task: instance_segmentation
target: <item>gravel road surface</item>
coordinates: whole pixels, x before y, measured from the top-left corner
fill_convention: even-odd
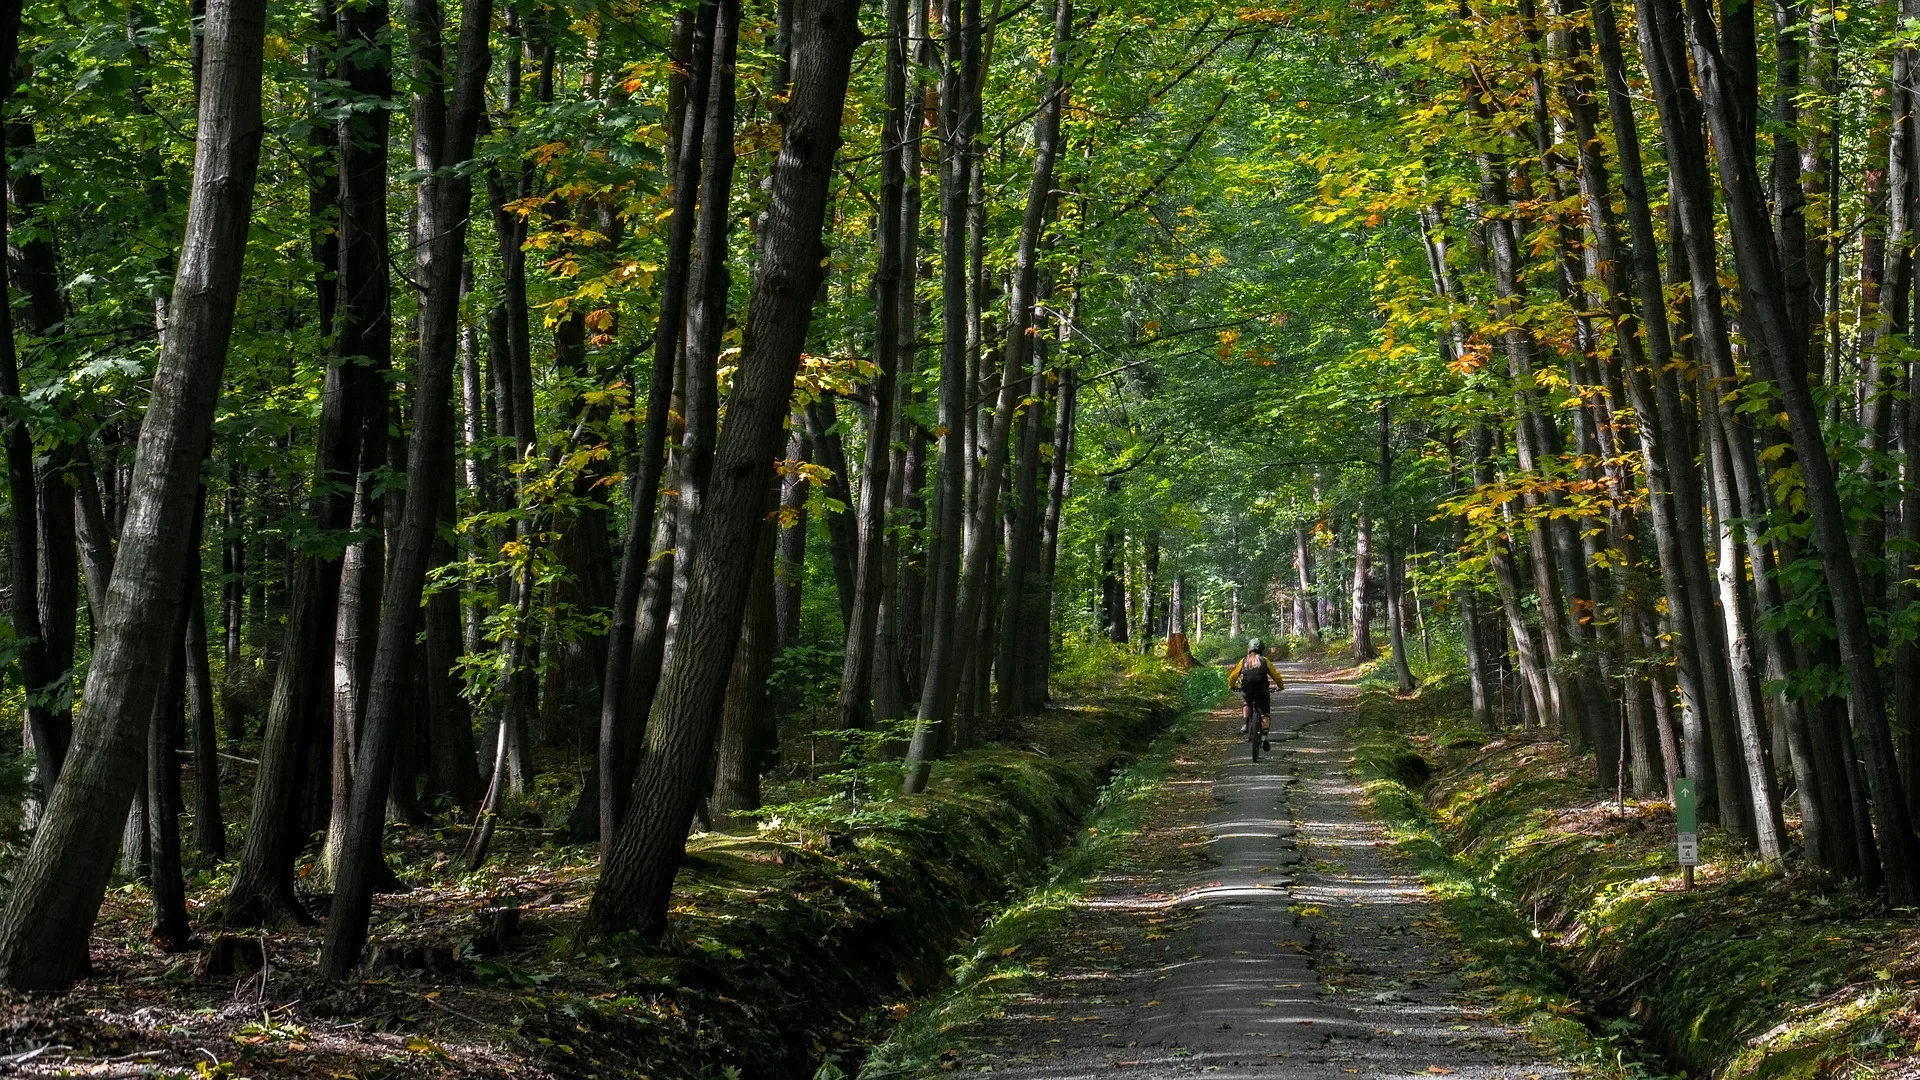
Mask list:
[[[1315,1078],[1437,1076],[1542,1080],[1571,1074],[1463,998],[1459,959],[1438,910],[1363,810],[1363,793],[1351,777],[1347,723],[1352,687],[1319,679],[1302,665],[1283,665],[1289,687],[1275,699],[1273,753],[1254,763],[1240,737],[1238,701],[1215,711],[1166,782],[1166,793],[1130,857],[1099,881],[1063,925],[1036,949],[1037,991],[1012,1000],[1002,1014],[962,1032],[966,1047],[947,1067],[1024,1078],[1134,1077]]]

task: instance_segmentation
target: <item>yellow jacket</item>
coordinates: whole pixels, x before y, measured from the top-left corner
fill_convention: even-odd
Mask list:
[[[1262,654],[1262,658],[1268,668],[1271,690],[1277,692],[1284,689],[1284,680],[1280,673],[1269,658]],[[1231,668],[1228,678],[1230,690],[1239,688],[1240,677],[1247,658],[1245,656]]]

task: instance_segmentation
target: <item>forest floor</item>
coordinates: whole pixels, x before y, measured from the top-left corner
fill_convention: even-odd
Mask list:
[[[693,835],[675,890],[669,938],[658,946],[574,939],[597,879],[593,847],[568,844],[524,809],[484,869],[470,874],[457,862],[464,831],[455,825],[390,830],[388,857],[410,888],[377,899],[371,961],[358,980],[332,984],[316,970],[322,926],[222,932],[214,919],[225,885],[222,868],[197,870],[188,887],[200,948],[168,956],[147,942],[148,892],[136,883],[110,889],[92,940],[93,976],[62,996],[0,995],[0,1075],[393,1080],[417,1077],[632,1078],[636,1080],[781,1080],[810,1077],[821,1060],[860,1052],[913,996],[938,986],[948,951],[969,934],[984,910],[1043,866],[1077,831],[1105,776],[1133,760],[1178,713],[1182,675],[1162,665],[1109,678],[1097,699],[1072,701],[998,735],[1001,741],[940,763],[926,795],[896,799],[897,763],[878,761],[771,785],[769,798],[786,800],[755,833]],[[847,784],[864,793],[855,812],[842,806]],[[324,915],[327,896],[306,892],[308,909]]]
[[[1098,1076],[1326,1077],[1443,1076],[1537,1080],[1570,1075],[1519,1031],[1491,1017],[1488,989],[1468,987],[1469,963],[1437,905],[1366,809],[1366,794],[1353,775],[1352,688],[1340,675],[1290,663],[1287,689],[1275,698],[1273,754],[1254,764],[1241,736],[1237,702],[1216,708],[1185,745],[1172,749],[1125,842],[1061,909],[1061,917],[994,940],[989,960],[947,1005],[910,1037],[939,1056],[876,1054],[862,1079],[960,1070],[1054,1080]]]

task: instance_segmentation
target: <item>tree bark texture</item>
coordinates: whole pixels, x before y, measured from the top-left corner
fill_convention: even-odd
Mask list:
[[[454,435],[451,380],[458,344],[460,273],[464,259],[471,180],[450,168],[471,160],[484,100],[492,0],[465,0],[451,94],[415,94],[415,127],[425,138],[440,135],[440,145],[426,148],[433,170],[419,180],[419,232],[426,240],[415,250],[416,278],[421,284],[418,355],[411,376],[414,409],[407,453],[408,493],[384,583],[379,631],[361,738],[355,754],[353,795],[322,955],[322,968],[331,978],[344,979],[357,963],[366,939],[375,888],[387,868],[381,851],[393,762],[401,735],[400,710],[411,693],[414,646],[427,570],[442,505],[441,488],[452,484]],[[408,0],[416,83],[435,85],[430,75],[442,68],[441,33],[443,18],[437,0]]]
[[[179,609],[195,499],[232,327],[262,136],[260,93],[266,12],[259,0],[213,0],[205,24],[205,68],[196,138],[193,194],[173,290],[173,309],[139,442],[105,623],[99,634],[70,754],[0,920],[0,978],[16,990],[60,991],[87,970],[86,938],[104,895],[128,792],[138,771],[140,734],[151,714],[167,653],[150,645],[165,638]]]
[[[631,745],[638,741],[628,704],[635,629],[649,562],[660,483],[664,474],[671,407],[684,320],[687,284],[694,235],[711,61],[712,28],[718,5],[707,1],[692,14],[693,25],[685,65],[688,73],[681,90],[684,98],[673,163],[673,202],[661,298],[661,315],[657,322],[640,453],[640,466],[628,493],[631,507],[616,580],[602,685],[598,755],[600,774],[599,836],[612,837],[624,808]]]
[[[590,910],[591,925],[601,934],[632,930],[644,939],[656,939],[665,927],[668,899],[689,824],[702,791],[723,703],[725,675],[735,648],[751,578],[741,563],[765,515],[765,499],[821,275],[823,226],[854,48],[860,39],[856,5],[848,0],[795,0],[794,79],[781,145],[770,174],[768,209],[759,231],[756,271],[724,435],[718,447],[709,501],[683,551],[691,566],[674,643],[650,717],[632,804],[606,857]]]

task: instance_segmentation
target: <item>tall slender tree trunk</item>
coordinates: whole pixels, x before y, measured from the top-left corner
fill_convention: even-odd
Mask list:
[[[6,456],[10,505],[10,559],[13,576],[9,614],[20,651],[20,673],[26,688],[25,721],[35,756],[35,773],[42,793],[50,800],[74,733],[44,701],[49,684],[67,669],[52,670],[40,599],[39,493],[35,475],[33,439],[24,419],[25,401],[20,379],[10,304],[0,306],[0,358],[0,403],[6,403],[8,418],[0,433]],[[0,71],[6,72],[10,91],[18,50],[20,7],[16,3],[0,13]],[[0,268],[0,293],[4,293],[11,268]],[[0,156],[5,156],[7,137],[0,131]],[[7,223],[0,221],[0,243],[7,239]],[[6,166],[0,161],[0,181],[6,180]],[[0,92],[0,106],[10,93]]]
[[[1807,500],[1834,613],[1837,644],[1848,681],[1848,696],[1865,780],[1871,791],[1871,807],[1889,901],[1903,907],[1920,899],[1920,842],[1915,839],[1893,753],[1884,695],[1867,620],[1868,599],[1848,546],[1848,529],[1816,407],[1807,383],[1803,341],[1793,332],[1786,305],[1784,281],[1756,178],[1752,142],[1742,141],[1737,96],[1711,13],[1690,8],[1693,54],[1714,139],[1736,260],[1753,307],[1751,317],[1785,408],[1800,462]],[[1673,38],[1680,19],[1674,0],[1648,0],[1663,20],[1656,32]]]
[[[1041,104],[1034,131],[1035,163],[1015,259],[1010,303],[1016,307],[1009,327],[1007,380],[1028,379],[1029,412],[1023,416],[1014,480],[1015,517],[1007,548],[1001,635],[997,661],[1000,685],[999,715],[1009,717],[1026,713],[1039,696],[1026,684],[1033,673],[1021,665],[1022,652],[1033,644],[1021,628],[1031,619],[1044,628],[1050,617],[1050,593],[1033,588],[1036,565],[1041,557],[1043,507],[1039,464],[1042,418],[1046,402],[1045,355],[1036,345],[1040,340],[1035,313],[1039,288],[1038,257],[1049,206],[1054,200],[1052,173],[1060,139],[1060,116],[1067,93],[1065,51],[1072,32],[1071,0],[1057,0],[1050,72],[1041,85]],[[1023,351],[1034,357],[1031,375],[1013,362],[1016,335],[1023,339]]]
[[[226,854],[225,826],[222,817],[218,732],[214,709],[214,692],[208,653],[208,640],[205,613],[205,587],[197,552],[187,566],[188,581],[186,593],[187,617],[184,638],[185,683],[192,737],[195,799],[194,847],[210,860],[225,860]]]
[[[1707,478],[1714,507],[1714,522],[1718,552],[1716,569],[1729,656],[1737,726],[1737,753],[1721,756],[1730,777],[1746,781],[1756,849],[1763,859],[1772,863],[1781,857],[1784,835],[1764,734],[1766,724],[1757,669],[1752,655],[1753,625],[1750,596],[1745,582],[1746,554],[1734,523],[1737,517],[1730,450],[1721,424],[1706,423]],[[1703,388],[1702,397],[1710,410],[1715,393],[1711,387]]]
[[[1351,643],[1355,662],[1367,662],[1378,656],[1371,637],[1372,608],[1371,599],[1372,528],[1369,514],[1364,510],[1356,516],[1353,557],[1354,562],[1350,600],[1351,618]]]
[[[668,900],[692,816],[704,786],[723,701],[725,674],[730,665],[751,581],[740,563],[765,515],[765,499],[822,269],[822,233],[854,47],[860,39],[856,5],[848,0],[794,0],[794,82],[779,154],[770,173],[768,208],[759,231],[756,271],[723,439],[718,447],[713,489],[691,542],[680,546],[691,566],[673,645],[649,722],[635,789],[636,797],[605,859],[588,917],[597,933],[631,931],[644,939],[656,939],[665,928]]]
[[[903,311],[900,293],[909,278],[902,254],[908,242],[904,234],[905,144],[907,137],[908,0],[887,0],[884,91],[887,111],[882,135],[881,186],[877,226],[878,256],[874,278],[876,375],[869,389],[872,398],[857,509],[856,561],[846,627],[844,660],[837,714],[841,728],[865,728],[872,723],[871,692],[879,616],[885,581],[884,552],[894,407],[903,363],[899,324]]]
[[[775,529],[764,522],[757,540],[747,603],[729,674],[715,751],[715,768],[707,815],[715,831],[750,830],[753,822],[736,817],[737,813],[759,809],[761,764],[774,734],[769,705],[768,680],[774,658],[772,609]],[[776,484],[771,499],[779,497]]]
[[[152,858],[149,880],[152,917],[149,939],[164,953],[180,952],[188,947],[191,937],[185,887],[179,825],[179,761],[175,736],[184,689],[184,645],[188,612],[184,602],[178,608],[161,648],[166,656],[146,726],[147,739],[146,772],[148,847]],[[188,558],[197,563],[198,550],[189,550]]]
[[[431,726],[430,732],[427,791],[451,797],[457,806],[469,813],[476,811],[482,795],[482,783],[477,764],[471,715],[458,665],[464,643],[459,590],[444,587],[433,592],[427,600],[424,655]],[[454,486],[448,477],[440,500],[439,525],[431,561],[436,566],[446,566],[455,560],[454,546],[448,538],[455,524]]]
[[[922,211],[922,146],[929,122],[928,91],[922,72],[929,68],[933,47],[926,30],[928,0],[908,0],[902,73],[906,79],[903,123],[900,127],[902,192],[900,204],[901,281],[894,295],[900,311],[895,325],[897,361],[901,367],[896,394],[909,400],[896,403],[894,441],[897,456],[890,470],[890,492],[882,553],[883,595],[877,626],[873,691],[876,714],[887,722],[902,720],[917,697],[921,674],[918,661],[923,592],[919,546],[910,541],[925,482],[925,433],[907,409],[922,397],[917,385],[921,365],[918,350],[920,308],[914,283],[921,277],[920,230]]]
[[[385,505],[378,473],[388,465],[389,406],[385,379],[392,366],[392,310],[388,210],[391,112],[382,106],[394,96],[389,12],[385,0],[339,7],[336,22],[339,74],[355,101],[376,103],[376,108],[357,108],[338,124],[340,303],[337,322],[336,362],[352,372],[349,385],[359,398],[358,475],[354,485],[352,526],[357,538],[343,556],[333,646],[331,811],[321,869],[332,880],[349,811],[354,753],[360,737],[380,618],[379,602],[384,581],[387,555]]]
[[[808,463],[807,444],[803,434],[804,420],[796,412],[784,459],[793,466],[782,478],[779,512],[781,522],[777,547],[775,589],[775,620],[777,648],[784,649],[798,643],[801,632],[807,538],[807,502],[808,480],[799,467]]]
[[[1592,0],[1593,23],[1615,132],[1629,232],[1633,291],[1639,302],[1637,324],[1647,343],[1645,366],[1623,357],[1623,374],[1638,420],[1638,433],[1648,479],[1650,517],[1673,631],[1670,636],[1684,713],[1683,726],[1690,732],[1706,730],[1720,703],[1712,634],[1697,621],[1702,605],[1699,593],[1706,578],[1701,502],[1690,431],[1673,365],[1674,353],[1654,227],[1616,17],[1611,0]],[[1582,160],[1590,205],[1604,190],[1603,174],[1595,171],[1597,161]],[[1620,259],[1610,260],[1601,252],[1602,266],[1619,268]],[[1619,286],[1609,283],[1615,297],[1625,295]],[[1612,245],[1612,233],[1602,232],[1605,242]]]
[[[1744,786],[1720,783],[1720,774],[1735,763],[1714,761],[1714,744],[1735,725],[1723,625],[1713,607],[1714,584],[1704,563],[1705,539],[1698,533],[1694,481],[1698,471],[1691,454],[1691,420],[1680,405],[1676,374],[1671,380],[1656,348],[1649,361],[1656,373],[1662,429],[1669,437],[1668,478],[1675,492],[1673,520],[1681,535],[1675,555],[1685,585],[1686,613],[1675,621],[1681,632],[1692,632],[1698,643],[1691,656],[1698,664],[1698,699],[1687,691],[1685,655],[1680,669],[1683,698],[1693,703],[1684,713],[1686,772],[1702,783],[1702,813],[1708,821],[1727,815],[1730,827],[1739,827],[1743,815],[1721,805],[1723,797],[1744,793]],[[1691,313],[1693,336],[1681,352],[1705,350],[1704,366],[1716,372],[1731,364],[1727,331],[1714,270],[1711,193],[1707,180],[1698,101],[1687,82],[1683,43],[1678,64],[1644,4],[1640,12],[1641,51],[1652,79],[1670,173],[1669,268],[1673,279],[1690,281],[1694,288],[1684,310]],[[1641,202],[1645,192],[1637,171],[1622,164],[1643,306],[1643,325],[1655,335],[1648,278],[1654,274],[1651,215]],[[1603,19],[1601,45],[1616,117],[1629,110],[1623,98],[1613,20]]]
[[[1321,629],[1314,586],[1314,572],[1308,527],[1303,524],[1295,527],[1295,565],[1299,586],[1299,595],[1304,599],[1303,608],[1304,619],[1300,631],[1314,641],[1319,641]]]
[[[684,428],[677,461],[676,557],[673,566],[673,602],[665,629],[664,654],[670,662],[684,621],[695,567],[690,552],[701,543],[714,468],[718,427],[717,371],[730,280],[727,262],[734,163],[735,67],[741,14],[737,0],[721,0],[715,23],[703,141],[707,151],[701,175],[700,208],[691,260],[682,383]],[[733,554],[739,559],[751,554],[751,546]],[[603,843],[603,866],[608,864]]]
[[[926,576],[929,591],[923,660],[924,668],[914,741],[921,744],[920,760],[929,760],[941,752],[960,677],[962,623],[960,599],[961,543],[966,470],[973,448],[967,433],[972,388],[968,378],[968,210],[972,172],[973,132],[978,126],[971,92],[977,55],[967,42],[980,34],[978,0],[940,0],[945,53],[939,96],[942,153],[940,158],[942,343],[939,376],[939,462],[935,480],[932,546]],[[910,791],[918,788],[917,767],[910,767],[906,782]]]
[[[151,642],[166,639],[179,609],[200,465],[206,454],[238,294],[261,138],[260,92],[266,13],[258,0],[213,0],[205,24],[205,77],[201,92],[191,208],[173,292],[174,304],[140,438],[130,492],[131,512],[118,549],[105,624],[98,635],[71,752],[0,917],[0,979],[19,991],[62,991],[87,970],[87,936],[104,896],[128,794],[138,771],[140,735],[151,715],[167,656]]]
[[[223,669],[231,676],[242,664],[248,571],[245,517],[244,467],[238,460],[238,434],[228,438],[224,491],[223,556],[221,586],[221,617]],[[245,719],[229,716],[228,721],[229,737],[234,737],[237,723],[243,725]]]
[[[353,760],[360,735],[381,614],[379,606],[385,571],[385,549],[379,496],[374,493],[375,471],[385,461],[385,409],[368,409],[367,420],[378,414],[381,430],[376,432],[371,422],[363,424],[361,435],[361,478],[355,498],[354,532],[361,537],[344,551],[333,647],[330,801],[327,839],[318,868],[323,882],[332,882],[350,808]]]
[[[1388,626],[1391,659],[1395,670],[1397,684],[1401,693],[1409,693],[1418,685],[1411,671],[1406,645],[1403,614],[1404,594],[1403,572],[1395,529],[1391,490],[1393,479],[1392,422],[1389,406],[1384,402],[1378,407],[1379,485],[1382,504],[1388,508],[1385,529],[1384,559],[1385,563],[1385,610]]]
[[[408,0],[408,30],[414,65],[416,156],[434,167],[419,180],[417,206],[419,234],[426,239],[415,251],[416,279],[421,285],[418,352],[410,379],[414,409],[407,454],[407,495],[384,583],[379,632],[361,737],[355,753],[352,804],[339,861],[321,964],[330,978],[345,978],[358,962],[367,935],[374,892],[387,869],[381,848],[394,761],[402,732],[400,713],[412,690],[413,647],[427,570],[443,504],[442,489],[452,484],[454,442],[453,371],[459,343],[459,299],[472,185],[467,175],[453,168],[471,161],[484,99],[492,0],[465,0],[450,96],[442,44],[443,16],[437,0]]]
[[[856,498],[852,489],[851,476],[840,426],[839,405],[837,395],[828,394],[807,403],[803,411],[812,460],[827,472],[822,487],[827,500],[842,507],[837,511],[829,507],[823,514],[829,556],[843,627],[851,626],[854,610],[859,539],[855,516]]]
[[[1030,696],[1024,711],[1038,715],[1050,702],[1049,680],[1056,637],[1051,619],[1058,563],[1062,516],[1070,490],[1070,470],[1076,430],[1078,378],[1075,368],[1067,367],[1061,371],[1051,435],[1046,509],[1042,527],[1041,580],[1035,607],[1044,602],[1047,619],[1022,622],[1032,644],[1021,651],[1032,672],[1024,682]],[[1061,333],[1068,332],[1064,322]]]
[[[688,73],[679,89],[683,99],[673,161],[672,213],[662,287],[661,314],[657,321],[638,471],[628,493],[631,507],[616,580],[602,691],[598,752],[599,780],[599,837],[611,838],[625,808],[630,783],[632,751],[638,735],[630,718],[642,714],[630,707],[635,632],[652,549],[658,491],[665,467],[672,397],[675,386],[694,233],[712,55],[711,43],[717,4],[708,2],[676,18],[676,42],[685,42],[684,66]]]
[[[1035,162],[1023,219],[1013,290],[1009,300],[1009,324],[1005,362],[991,424],[986,426],[986,447],[965,531],[963,559],[955,613],[958,623],[953,632],[963,635],[976,626],[994,588],[990,567],[1000,528],[999,492],[1008,461],[1010,429],[1016,412],[1014,406],[1022,383],[1016,374],[1025,370],[1032,348],[1034,261],[1051,185],[1056,140],[1036,140]],[[940,753],[938,728],[953,717],[955,689],[942,684],[959,671],[940,672],[938,649],[923,697],[903,788],[909,794],[923,790],[932,759]],[[1067,16],[1057,16],[1055,62],[1060,63],[1061,18]],[[963,667],[949,661],[948,667]]]

